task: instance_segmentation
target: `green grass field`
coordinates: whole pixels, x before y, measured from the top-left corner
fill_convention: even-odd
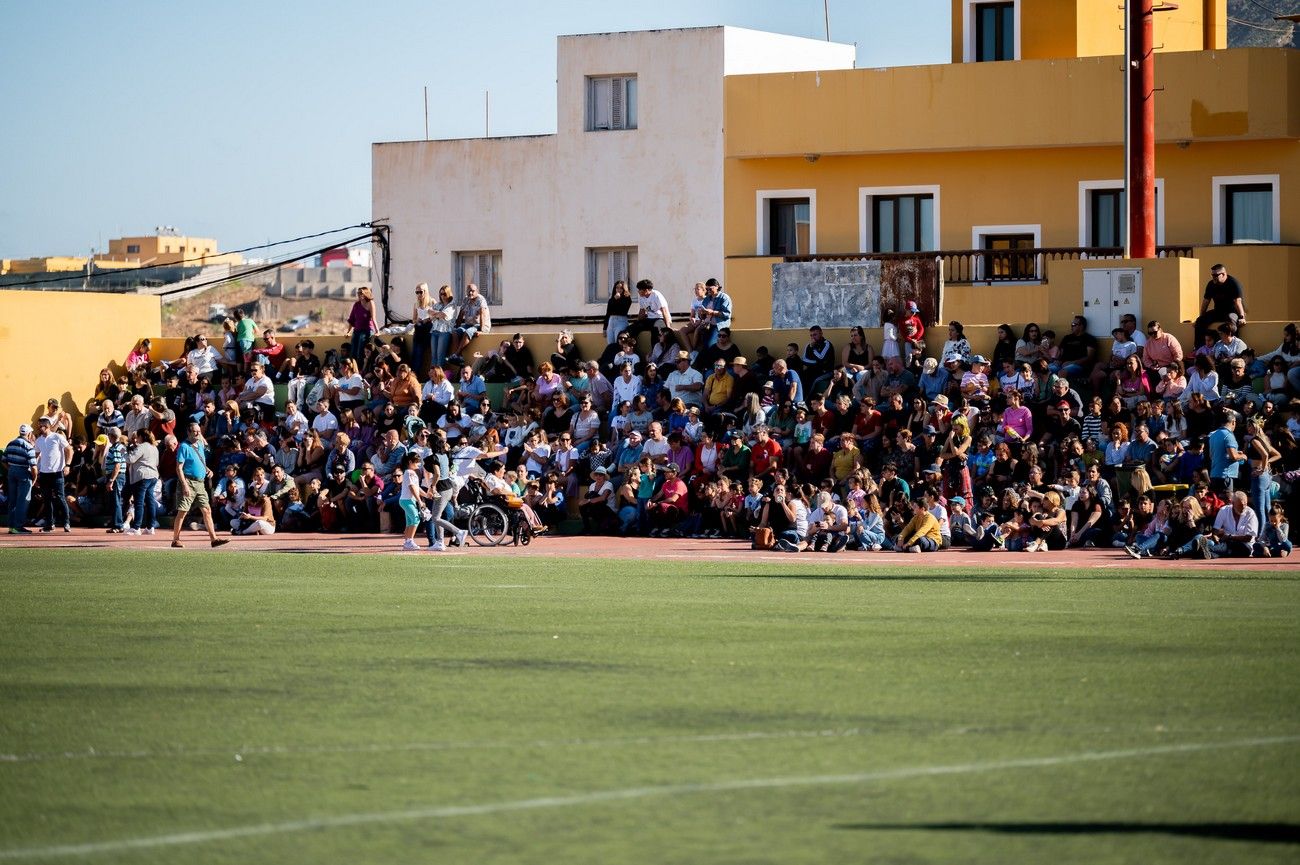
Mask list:
[[[803,558],[787,567],[732,563],[655,563],[463,557],[8,550],[0,557],[0,860],[122,863],[523,862],[593,863],[1295,862],[1300,847],[1300,572],[1219,576],[1088,571],[1037,571],[1024,576],[864,570],[853,560]]]

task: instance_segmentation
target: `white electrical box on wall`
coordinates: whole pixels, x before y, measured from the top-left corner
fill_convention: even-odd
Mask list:
[[[1118,327],[1123,316],[1130,313],[1134,315],[1140,328],[1145,324],[1141,316],[1142,271],[1139,267],[1118,269],[1084,269],[1083,274],[1083,314],[1088,322],[1088,331],[1095,336],[1105,337]]]

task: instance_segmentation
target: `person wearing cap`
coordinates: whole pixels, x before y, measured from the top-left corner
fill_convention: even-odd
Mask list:
[[[931,357],[926,357],[922,364],[922,373],[918,380],[917,386],[923,398],[930,401],[945,393],[951,379],[950,373],[946,367],[940,365],[938,359]]]
[[[612,526],[616,505],[615,488],[610,479],[609,469],[604,466],[597,466],[590,469],[591,482],[579,506],[585,534],[594,534],[607,532]]]
[[[681,522],[689,514],[689,499],[687,486],[681,478],[676,464],[670,462],[663,466],[663,482],[659,489],[652,495],[646,507],[651,528],[650,537],[671,537]]]
[[[704,391],[704,411],[709,415],[714,415],[725,410],[731,401],[736,379],[728,370],[726,361],[722,358],[718,358],[714,363],[712,373],[705,382]]]
[[[763,383],[751,368],[748,358],[742,355],[737,355],[731,362],[730,369],[733,379],[731,396],[728,402],[722,409],[723,413],[733,415],[741,410],[749,394],[761,394]]]
[[[900,335],[900,343],[902,350],[904,363],[910,367],[914,355],[923,355],[925,351],[925,344],[924,340],[925,328],[917,303],[912,299],[906,302],[906,312],[899,325]]]
[[[676,369],[667,376],[666,385],[672,397],[679,399],[687,406],[704,407],[704,379],[701,373],[690,365],[690,353],[683,350],[676,354]]]
[[[37,452],[32,442],[34,429],[28,424],[24,423],[19,426],[18,436],[9,443],[4,452],[4,459],[7,469],[7,485],[9,529],[10,534],[31,534],[25,526],[30,503],[32,489],[37,479]]]
[[[981,407],[986,407],[989,399],[989,382],[987,374],[988,362],[984,356],[976,354],[970,358],[971,369],[963,374],[960,387],[962,395],[970,402]]]

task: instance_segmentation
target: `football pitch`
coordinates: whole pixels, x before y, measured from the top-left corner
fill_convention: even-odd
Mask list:
[[[955,571],[902,569],[892,559],[792,556],[789,564],[595,559],[8,549],[0,552],[0,861],[126,863],[372,862],[525,863],[1107,863],[1296,862],[1300,848],[1300,572],[1236,573],[1100,570]]]

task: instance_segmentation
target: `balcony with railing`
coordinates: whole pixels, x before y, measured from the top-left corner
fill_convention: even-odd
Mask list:
[[[932,257],[939,260],[945,284],[1021,284],[1045,281],[1047,263],[1052,261],[1120,259],[1124,251],[1117,247],[1027,247],[1023,248],[943,250],[928,252],[886,253],[834,253],[785,257],[785,262],[818,261],[877,260],[881,261]],[[1192,257],[1193,247],[1189,245],[1157,247],[1157,258]]]

